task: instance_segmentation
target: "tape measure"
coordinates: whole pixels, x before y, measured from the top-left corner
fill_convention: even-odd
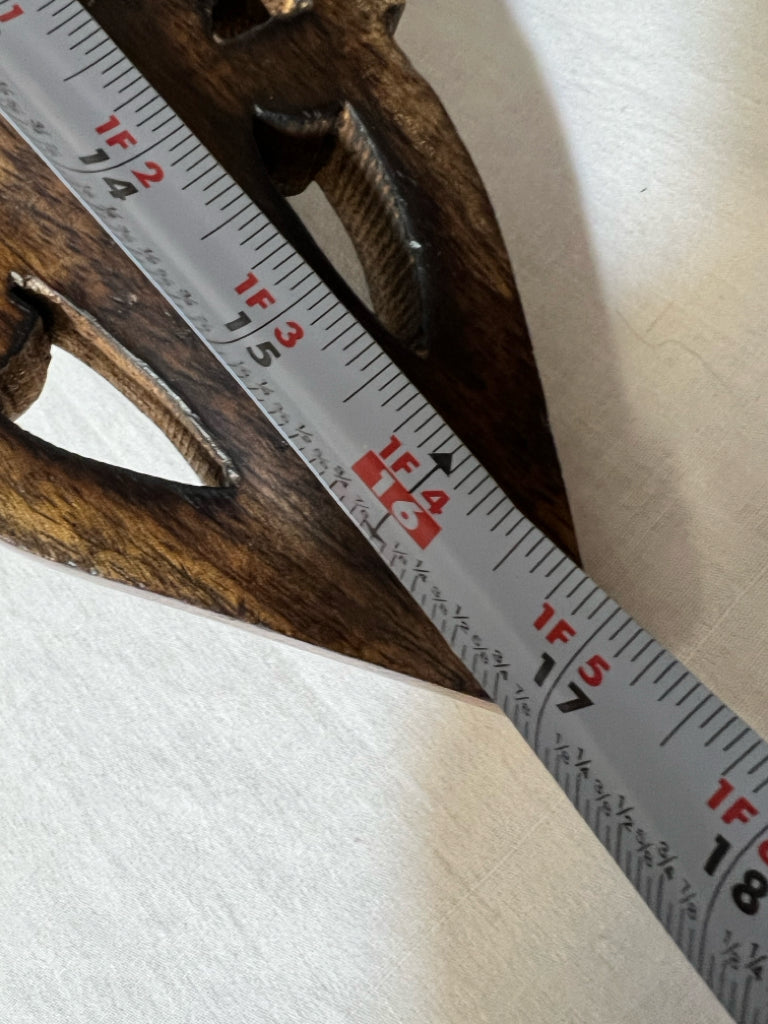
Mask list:
[[[0,111],[75,194],[224,364],[359,528],[491,697],[511,719],[668,932],[737,1022],[768,1024],[768,744],[648,634],[522,515],[429,404],[127,59],[78,0],[0,0]]]

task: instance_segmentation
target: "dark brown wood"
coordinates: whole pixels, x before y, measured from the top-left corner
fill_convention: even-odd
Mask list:
[[[22,142],[0,127],[0,180],[6,201],[0,202],[0,272],[10,284],[0,317],[0,533],[12,542],[52,559],[285,633],[465,692],[478,693],[476,685],[363,539],[217,362]],[[379,341],[527,514],[567,552],[577,554],[572,525],[519,299],[495,218],[473,165],[439,102],[392,40],[401,5],[379,0],[225,0],[202,6],[182,0],[92,0],[87,6],[137,65]],[[19,429],[12,421],[40,393],[52,341],[75,352],[132,398],[181,448],[209,486],[186,486],[118,469],[65,452]],[[321,185],[350,233],[366,272],[375,312],[368,310],[338,275],[283,198],[314,180]]]

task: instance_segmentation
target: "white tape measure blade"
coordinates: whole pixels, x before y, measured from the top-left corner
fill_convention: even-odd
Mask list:
[[[665,928],[736,1019],[751,1024],[768,1023],[768,794],[768,745],[645,632],[513,506],[475,458],[361,326],[103,32],[78,0],[0,2],[0,110],[110,233],[228,369],[357,525],[488,693],[514,722]],[[733,942],[750,954],[733,957]]]

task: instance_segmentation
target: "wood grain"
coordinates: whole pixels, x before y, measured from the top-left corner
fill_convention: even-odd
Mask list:
[[[0,376],[0,533],[13,543],[93,573],[251,622],[453,688],[476,693],[478,687],[362,538],[216,361],[24,144],[3,127],[0,131],[0,179],[6,199],[0,206],[0,272],[30,279],[0,302],[0,334],[5,353]],[[400,6],[378,0],[280,0],[199,7],[179,0],[92,0],[90,10],[228,170],[347,304],[527,514],[564,550],[577,554],[572,525],[519,299],[495,218],[473,165],[440,103],[392,40]],[[70,348],[121,387],[185,449],[211,486],[192,487],[134,473],[75,456],[27,434],[11,422],[43,387],[50,342]],[[281,193],[299,191],[314,179],[323,187],[355,243],[369,283],[375,313],[361,303],[317,247]]]

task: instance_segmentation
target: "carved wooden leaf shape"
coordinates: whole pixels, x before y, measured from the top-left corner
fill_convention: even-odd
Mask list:
[[[399,6],[366,0],[316,0],[298,13],[265,5],[271,18],[224,45],[214,41],[210,5],[176,0],[94,0],[88,7],[148,78],[386,349],[521,508],[564,549],[575,554],[572,525],[522,311],[497,225],[479,179],[443,108],[391,39]],[[0,415],[0,532],[18,545],[107,576],[453,687],[477,693],[476,685],[361,537],[214,358],[23,144],[2,127],[0,134],[0,183],[0,272],[36,278],[94,320],[101,337],[111,337],[152,371],[225,449],[237,481],[214,460],[213,486],[197,487],[149,478],[53,450]],[[378,318],[354,297],[279,193],[302,177],[317,179],[344,218],[367,268]],[[418,345],[399,345],[391,275],[371,281],[378,262],[367,217],[352,217],[337,187],[344,176],[374,217],[390,219],[390,237],[417,240],[413,262],[417,302],[399,322],[412,325],[418,309]],[[0,303],[0,337],[10,365],[23,349],[43,360],[47,330],[65,330],[61,322],[46,325],[8,302]],[[30,358],[26,375],[7,371],[6,412],[33,399],[39,383]],[[327,129],[314,150],[295,128],[298,111],[328,112]],[[265,115],[273,130],[281,116],[288,128],[264,145]],[[292,181],[279,181],[291,167],[291,137],[297,172]],[[135,380],[124,388],[136,400],[142,389]]]

